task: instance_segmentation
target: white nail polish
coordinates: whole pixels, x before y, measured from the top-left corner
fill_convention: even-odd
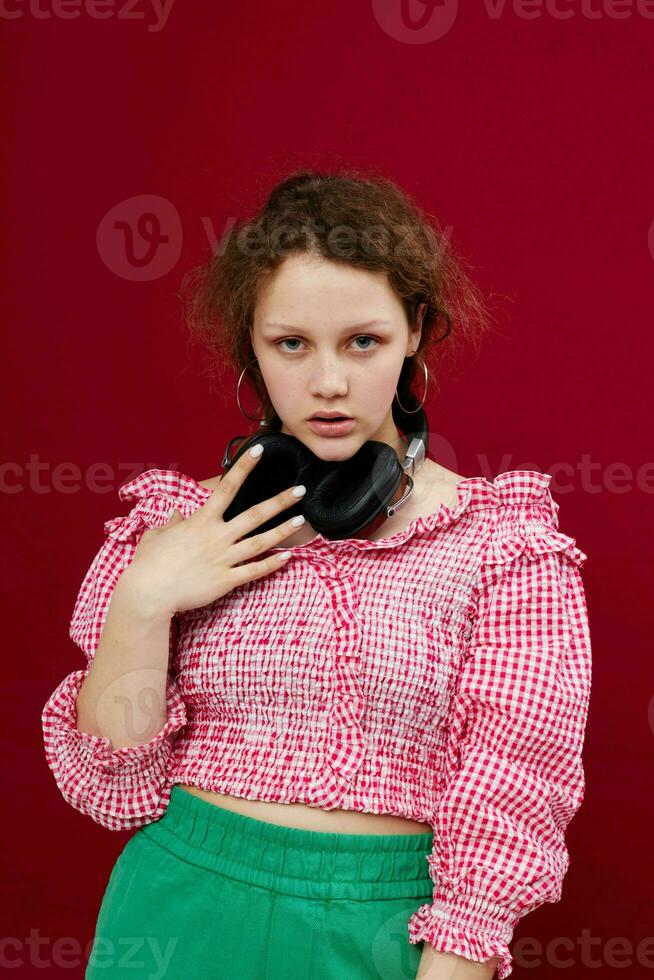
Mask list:
[[[258,458],[262,454],[263,450],[263,445],[260,443],[252,447],[249,452],[250,456],[254,458]]]
[[[292,518],[290,522],[292,526],[297,527],[301,526],[305,521],[304,515],[297,515]]]
[[[299,498],[299,497],[303,496],[306,491],[306,487],[303,485],[296,485],[292,491],[292,495]]]

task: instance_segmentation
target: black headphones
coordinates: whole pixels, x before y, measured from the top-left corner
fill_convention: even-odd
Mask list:
[[[428,419],[422,407],[409,412],[397,406],[394,398],[392,412],[397,427],[409,441],[404,462],[400,462],[398,455],[387,443],[373,440],[366,442],[350,459],[335,462],[321,460],[297,438],[281,432],[281,421],[277,415],[260,431],[250,436],[235,436],[227,444],[222,462],[225,473],[252,445],[260,442],[264,447],[263,455],[224,512],[224,520],[228,520],[254,505],[277,494],[295,484],[304,484],[307,489],[303,498],[242,537],[244,538],[269,530],[298,513],[303,514],[311,527],[328,539],[367,537],[403,506],[413,491],[413,478],[424,461],[428,450]],[[232,443],[243,440],[231,460]],[[414,405],[418,399],[411,395]]]

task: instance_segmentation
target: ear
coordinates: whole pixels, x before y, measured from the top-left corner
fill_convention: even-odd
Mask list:
[[[422,327],[425,311],[426,313],[427,303],[423,303],[419,306],[416,318],[416,324],[410,333],[410,348],[414,353],[417,349],[421,339]]]

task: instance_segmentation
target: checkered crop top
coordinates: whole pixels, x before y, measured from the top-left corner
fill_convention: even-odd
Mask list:
[[[549,490],[551,476],[530,470],[505,471],[492,481],[474,475],[457,484],[458,502],[414,519],[406,528],[381,540],[315,538],[292,548],[292,559],[269,575],[237,587],[218,600],[171,619],[167,722],[147,743],[113,749],[110,739],[76,729],[76,697],[96,650],[114,585],[133,557],[143,529],[165,525],[173,507],[186,517],[204,504],[213,492],[181,472],[151,468],[119,488],[119,498],[134,503],[130,512],[104,523],[105,538],[84,577],[73,611],[69,635],[85,654],[85,666],[68,674],[48,699],[41,713],[46,757],[62,795],[72,806],[110,830],[138,828],[164,815],[175,782],[252,799],[402,816],[433,827],[433,848],[426,856],[434,886],[432,903],[421,905],[408,920],[408,938],[479,962],[498,955],[500,980],[513,970],[509,942],[518,919],[545,902],[558,902],[569,859],[563,833],[585,796],[582,754],[591,682],[591,652],[586,603],[580,570],[587,557],[558,526],[558,507]]]

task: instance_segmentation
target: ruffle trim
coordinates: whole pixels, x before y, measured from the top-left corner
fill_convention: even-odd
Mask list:
[[[365,755],[366,741],[361,720],[365,706],[365,700],[361,693],[358,677],[360,665],[350,664],[341,656],[337,655],[334,669],[337,680],[334,695],[334,702],[329,718],[327,761],[333,771],[347,784],[362,763]]]
[[[90,667],[74,671],[65,677],[43,708],[42,721],[48,731],[53,724],[68,738],[78,743],[80,751],[87,761],[93,760],[96,767],[109,773],[128,768],[145,769],[151,764],[153,757],[163,750],[168,750],[171,736],[187,724],[187,708],[174,680],[169,676],[167,683],[167,721],[157,734],[142,744],[114,749],[109,737],[81,731],[77,727],[76,698]]]
[[[441,913],[429,904],[424,904],[409,918],[409,941],[413,944],[423,941],[428,942],[438,951],[452,953],[475,962],[485,962],[495,956],[499,957],[496,976],[499,980],[503,980],[511,974],[513,967],[513,957],[506,942],[499,937],[494,937],[490,934],[461,927],[443,917]]]
[[[280,546],[269,549],[270,554],[283,550],[298,554],[318,548],[369,550],[398,547],[414,535],[448,527],[468,513],[534,505],[536,509],[529,514],[541,516],[540,520],[518,520],[509,526],[507,533],[498,532],[490,543],[488,560],[493,563],[508,563],[524,552],[535,557],[547,551],[563,552],[579,567],[587,560],[587,555],[577,547],[575,539],[559,531],[559,505],[553,498],[549,488],[553,476],[533,470],[512,470],[501,473],[491,481],[481,476],[468,477],[457,484],[457,503],[451,507],[443,503],[431,514],[417,517],[403,529],[388,537],[373,541],[363,538],[329,539],[319,533],[308,542],[288,548]],[[151,468],[119,488],[119,499],[137,503],[128,514],[108,520],[104,525],[105,533],[116,540],[128,541],[141,529],[165,526],[175,508],[186,518],[205,503],[213,492],[183,472]]]
[[[121,500],[138,501],[128,514],[105,521],[104,530],[109,537],[119,541],[128,541],[138,532],[147,528],[160,527],[167,523],[173,511],[178,510],[185,519],[206,502],[213,492],[202,486],[195,480],[178,471],[158,469],[149,469],[119,488],[118,495]]]
[[[544,506],[554,527],[558,528],[559,506],[549,491],[552,475],[530,470],[512,470],[500,474],[491,481],[481,476],[468,477],[456,484],[457,502],[451,507],[442,502],[432,514],[417,517],[403,529],[388,537],[373,541],[363,538],[331,540],[318,533],[310,542],[288,548],[294,554],[312,550],[316,546],[331,549],[346,548],[360,550],[373,550],[399,547],[413,536],[438,529],[443,530],[454,524],[465,514],[531,504]],[[270,549],[272,553],[286,549],[281,546]]]
[[[505,564],[513,561],[523,553],[535,558],[547,552],[562,552],[577,566],[582,567],[588,556],[577,547],[575,539],[554,529],[543,522],[533,521],[518,525],[503,535],[499,534],[491,540],[484,560],[491,564]]]
[[[342,588],[347,589],[341,609],[335,609],[335,643],[333,673],[333,701],[329,716],[326,761],[339,782],[342,791],[346,790],[352,778],[361,765],[365,756],[367,743],[362,724],[362,718],[366,703],[360,684],[361,648],[360,629],[355,617],[349,583],[342,583]]]

